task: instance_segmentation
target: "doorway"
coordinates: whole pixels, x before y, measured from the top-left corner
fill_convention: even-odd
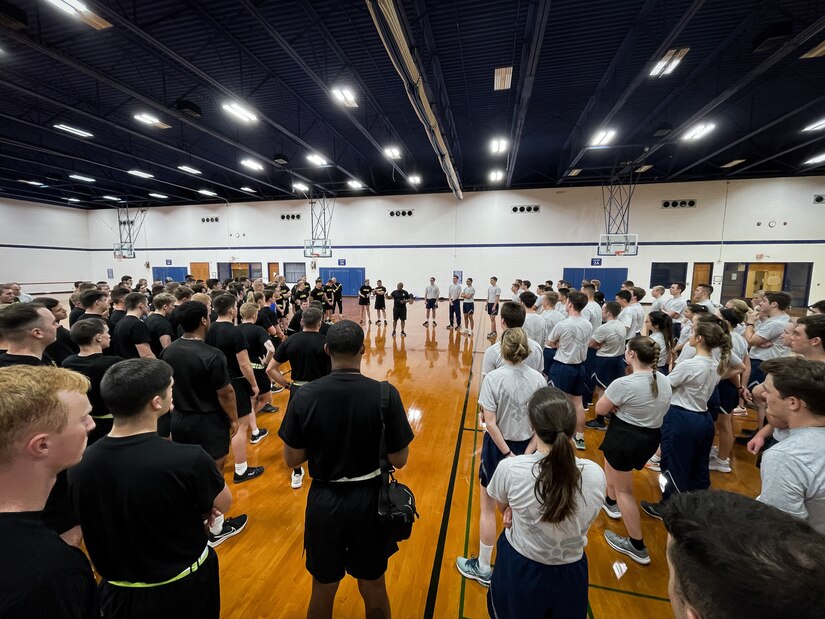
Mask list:
[[[189,273],[197,280],[206,280],[210,278],[209,266],[209,262],[190,262],[190,268]]]
[[[280,274],[279,267],[279,262],[268,262],[268,282],[273,283]]]
[[[747,265],[745,295],[748,298],[752,298],[754,293],[759,290],[774,291],[778,291],[782,290],[786,265],[783,263],[751,263]]]
[[[712,262],[696,262],[693,266],[692,279],[690,283],[690,291],[695,290],[697,285],[702,284],[712,284],[713,264]]]

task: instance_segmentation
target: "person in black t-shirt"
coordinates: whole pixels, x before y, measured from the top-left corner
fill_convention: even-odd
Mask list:
[[[148,313],[148,302],[143,294],[135,292],[129,294],[124,298],[127,314],[123,319],[119,321],[113,333],[112,344],[115,354],[124,358],[156,358],[150,346],[151,336],[143,320]]]
[[[85,313],[85,310],[81,304],[79,299],[80,297],[80,292],[76,292],[71,295],[70,300],[71,309],[69,313],[69,327],[73,326],[79,317]]]
[[[413,295],[404,289],[404,284],[400,281],[397,285],[397,289],[385,296],[394,300],[393,313],[393,327],[392,336],[396,335],[397,322],[401,320],[401,336],[405,337],[405,324],[407,317],[407,304],[412,304],[414,299]]]
[[[257,322],[259,311],[258,306],[253,303],[244,303],[240,308],[241,324],[237,327],[247,342],[247,351],[258,388],[258,395],[254,402],[254,410],[249,416],[251,432],[250,442],[255,445],[268,435],[268,431],[264,429],[259,429],[256,422],[256,413],[260,411],[273,412],[279,410],[271,405],[271,382],[266,373],[266,368],[275,351],[275,347],[266,331]],[[265,406],[269,406],[269,410],[265,410]]]
[[[266,292],[255,292],[253,297],[255,301],[249,301],[254,303],[259,310],[256,324],[262,328],[274,339],[279,341],[286,338],[276,314],[269,308],[269,304],[266,301]]]
[[[342,298],[343,296],[342,285],[334,276],[331,280],[333,288],[333,294],[334,304],[338,307],[339,320],[343,320],[343,313]]]
[[[232,504],[232,496],[213,460],[198,446],[173,443],[163,440],[155,431],[159,417],[168,412],[172,399],[172,368],[165,362],[153,359],[130,359],[113,366],[102,380],[101,395],[114,416],[114,426],[109,435],[87,450],[81,463],[69,472],[69,489],[72,504],[83,523],[85,543],[92,561],[103,580],[99,590],[102,617],[181,617],[218,618],[220,614],[220,594],[218,557],[211,548],[232,535],[209,540],[203,522],[227,511]],[[224,521],[234,521],[233,535],[241,532],[247,521],[246,515]]]
[[[358,303],[360,310],[360,317],[359,324],[364,325],[364,319],[366,315],[366,325],[371,324],[370,301],[370,297],[373,293],[373,288],[371,287],[369,279],[365,279],[358,292]]]
[[[49,365],[51,360],[43,356],[46,348],[56,341],[58,323],[53,313],[40,304],[32,302],[12,304],[0,311],[0,330],[8,348],[6,352],[0,355],[0,368],[15,365]]]
[[[330,278],[323,287],[324,295],[322,301],[324,305],[325,322],[331,325],[333,316],[335,300],[334,298],[335,286]]]
[[[307,500],[304,541],[306,552],[306,566],[313,578],[310,606],[317,616],[331,616],[336,592],[340,581],[347,573],[356,578],[365,604],[367,616],[391,616],[384,578],[388,559],[398,548],[378,521],[378,489],[381,482],[379,459],[382,431],[380,383],[361,374],[360,368],[364,347],[364,332],[355,322],[344,320],[333,325],[328,332],[326,347],[332,361],[332,373],[303,386],[292,397],[279,432],[284,444],[284,459],[288,466],[295,467],[306,461],[313,480]],[[389,384],[389,403],[384,414],[384,437],[389,464],[398,469],[405,465],[413,435],[398,391]]]
[[[315,284],[314,288],[309,291],[309,298],[313,301],[317,301],[324,304],[325,300],[325,295],[322,280],[319,278],[315,280]]]
[[[307,284],[303,279],[297,283],[295,288],[292,292],[291,301],[292,299],[293,306],[296,311],[299,309],[302,302],[310,298],[310,291]]]
[[[55,618],[59,617],[88,618],[99,616],[95,602],[95,580],[88,561],[81,550],[67,544],[46,526],[43,510],[58,473],[80,462],[86,443],[86,434],[94,425],[89,415],[91,408],[86,395],[88,380],[77,373],[53,367],[19,367],[0,368],[0,510],[0,580],[2,587],[0,598],[0,617],[14,619]]]
[[[91,384],[88,395],[92,408],[91,415],[95,422],[95,428],[89,433],[88,440],[89,446],[108,434],[112,427],[112,414],[107,408],[100,395],[100,385],[104,375],[111,366],[123,360],[117,356],[104,356],[103,351],[110,346],[111,339],[108,325],[101,319],[81,320],[73,326],[70,333],[73,340],[79,348],[79,354],[70,356],[63,361],[62,367],[78,372],[86,376]]]
[[[61,366],[64,359],[79,352],[79,347],[72,341],[69,330],[58,323],[56,335],[56,341],[49,345],[44,352],[44,356],[48,357],[56,366]],[[32,302],[41,304],[48,309],[59,323],[67,318],[68,312],[57,299],[46,297],[38,297]]]
[[[219,317],[206,334],[205,342],[223,352],[226,357],[229,375],[235,392],[237,414],[239,421],[239,430],[232,438],[231,444],[235,465],[234,483],[241,483],[252,479],[263,474],[264,466],[247,466],[247,436],[255,423],[252,405],[258,394],[258,387],[248,353],[248,345],[242,333],[235,325],[237,311],[235,294],[224,294],[213,298],[213,305]]]
[[[99,318],[108,319],[109,305],[109,294],[96,288],[83,291],[80,296],[80,302],[84,309],[84,313],[78,316],[75,320],[82,320],[92,318]]]
[[[126,295],[130,293],[129,289],[119,285],[110,292],[109,298],[111,305],[108,318],[110,331],[113,333],[119,321],[123,319],[127,313],[124,300]]]
[[[379,279],[375,288],[374,287],[376,316],[377,319],[375,323],[377,325],[379,324],[383,314],[383,325],[387,326],[386,311],[386,287],[383,286],[382,281]]]
[[[191,300],[194,293],[188,286],[177,286],[172,293],[175,298],[175,303],[171,311],[169,312],[168,317],[172,326],[173,330],[178,338],[184,333],[179,327],[177,315],[177,310],[182,304]]]
[[[174,306],[175,301],[174,296],[167,293],[161,293],[153,297],[153,303],[154,311],[145,318],[145,325],[150,336],[150,348],[155,356],[159,357],[162,350],[169,346],[176,336],[168,316]]]

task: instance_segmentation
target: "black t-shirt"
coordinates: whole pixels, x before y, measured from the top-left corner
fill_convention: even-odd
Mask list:
[[[357,372],[336,371],[297,390],[291,399],[278,434],[286,444],[293,448],[306,450],[310,475],[315,479],[332,480],[365,476],[379,467],[379,448],[382,429],[380,407],[380,383]],[[389,385],[389,409],[385,413],[385,439],[388,453],[395,453],[406,447],[414,437],[397,388]]]
[[[215,497],[223,490],[225,483],[213,460],[201,447],[170,442],[152,432],[122,438],[104,437],[87,449],[81,462],[69,471],[69,495],[73,507],[83,523],[84,541],[97,571],[107,580],[138,582],[161,582],[177,575],[200,556],[208,541],[202,520],[211,510]]]
[[[160,358],[170,364],[174,370],[173,398],[175,410],[185,414],[223,412],[216,391],[226,386],[230,381],[225,354],[202,341],[179,338],[162,352]]]
[[[157,358],[163,349],[160,340],[161,336],[166,335],[170,336],[171,340],[175,340],[176,336],[169,319],[165,316],[153,313],[146,317],[145,324],[150,336],[150,347]]]
[[[254,324],[262,328],[266,331],[268,331],[268,329],[273,327],[273,322],[269,314],[265,313],[264,310],[271,311],[267,306],[263,308],[259,309],[257,320]]]
[[[79,317],[85,313],[85,308],[81,307],[75,307],[70,311],[69,318],[69,327],[73,326],[73,324],[77,321]]]
[[[182,329],[179,329],[178,310],[178,305],[174,305],[168,316],[169,321],[172,326],[173,331],[176,335],[176,337],[180,337],[182,333]]]
[[[237,327],[245,339],[248,346],[248,353],[251,363],[256,364],[262,364],[261,359],[267,355],[266,347],[266,343],[271,342],[269,334],[263,328],[256,324],[248,323],[243,323]]]
[[[314,288],[309,291],[309,297],[314,301],[318,301],[322,303],[326,302],[324,288]]]
[[[144,322],[135,316],[126,316],[117,323],[112,340],[113,353],[125,359],[131,359],[140,357],[136,345],[139,344],[151,344],[151,338],[150,333]]]
[[[359,295],[363,298],[368,298],[374,289],[370,286],[365,284],[366,285],[362,285],[359,289]]]
[[[109,315],[108,323],[111,331],[113,332],[118,324],[126,315],[126,311],[119,309],[112,309]]]
[[[248,348],[246,341],[243,335],[234,324],[226,322],[217,322],[211,325],[206,335],[205,342],[209,345],[221,350],[225,356],[230,377],[234,379],[243,377],[237,357],[238,353],[243,351]]]
[[[383,298],[386,294],[386,287],[382,286],[378,286],[373,289],[377,297],[379,296]]]
[[[333,285],[334,300],[335,299],[337,300],[342,299],[343,292],[342,294],[342,284],[339,282]]]
[[[278,292],[281,298],[288,301],[291,292],[289,287],[285,284],[281,284],[278,289]]]
[[[299,307],[296,311],[291,319],[290,319],[287,330],[287,334],[291,337],[295,333],[302,331],[303,327],[301,322],[302,318],[302,311]]]
[[[331,285],[325,285],[323,288],[325,298],[324,301],[328,306],[333,303],[335,295],[335,286]]]
[[[306,287],[301,290],[295,291],[293,294],[293,301],[299,304],[304,300],[308,299],[310,296],[310,291]]]
[[[411,294],[405,290],[400,290],[396,289],[391,292],[390,295],[394,301],[394,307],[402,307],[409,300],[413,298]]]
[[[39,366],[46,366],[50,364],[48,359],[39,359],[35,357],[27,355],[18,355],[7,353],[0,354],[0,367],[6,367],[18,365]]]
[[[112,333],[114,329],[110,320],[100,314],[86,313],[85,311],[76,318],[75,322],[82,320],[93,319],[98,319],[102,320],[107,323]]]
[[[62,367],[76,371],[88,377],[92,386],[87,394],[92,407],[92,417],[99,417],[111,414],[103,400],[100,391],[100,384],[106,371],[113,365],[123,360],[120,356],[106,356],[102,354],[93,354],[86,356],[72,355],[64,360]]]
[[[0,597],[0,615],[3,619],[88,618],[97,616],[95,600],[96,584],[89,562],[81,550],[67,544],[44,525],[41,512],[0,513],[0,581],[3,593]]]
[[[274,359],[280,363],[289,362],[291,369],[291,376],[293,380],[302,381],[312,381],[331,373],[331,359],[324,349],[326,337],[318,332],[302,331],[291,336],[278,347]]]
[[[61,325],[57,329],[57,339],[45,349],[45,353],[56,365],[61,365],[66,358],[79,352],[79,348],[71,339],[69,330]]]

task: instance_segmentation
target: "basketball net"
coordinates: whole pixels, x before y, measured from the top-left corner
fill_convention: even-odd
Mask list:
[[[616,250],[614,253],[615,256],[619,257],[623,256],[626,252],[626,250]]]

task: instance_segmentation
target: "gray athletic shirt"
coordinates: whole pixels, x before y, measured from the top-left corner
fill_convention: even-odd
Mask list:
[[[670,405],[672,389],[666,376],[657,371],[655,372],[658,389],[658,394],[655,398],[651,392],[652,377],[650,372],[635,373],[614,380],[605,392],[605,397],[618,407],[618,414],[623,421],[636,426],[655,429],[660,428]]]
[[[594,301],[589,301],[583,309],[581,313],[581,316],[587,319],[591,324],[593,330],[595,331],[602,323],[602,308]]]
[[[482,378],[496,369],[503,366],[505,363],[501,353],[501,342],[496,342],[485,351],[482,366]],[[543,354],[543,348],[535,342],[528,338],[528,346],[530,351],[528,357],[523,364],[540,372],[543,370],[544,363]]]
[[[626,331],[625,340],[635,336],[635,331],[632,331],[635,319],[635,313],[631,306],[626,306],[621,310],[617,320],[625,327]]]
[[[434,285],[428,285],[425,290],[425,299],[437,299],[440,295],[440,291],[438,287]]]
[[[525,317],[523,328],[529,339],[534,341],[541,346],[543,346],[546,340],[547,332],[547,324],[543,318],[539,315],[531,312],[528,312]]]
[[[681,362],[675,365],[674,369],[667,377],[672,389],[671,404],[696,412],[706,412],[708,401],[720,378],[717,372],[718,363],[713,357],[698,356]]]
[[[644,325],[645,317],[644,309],[640,303],[636,303],[628,306],[628,307],[632,312],[633,322],[630,328],[630,337],[634,337],[637,333],[641,333]]]
[[[571,316],[556,324],[547,340],[559,342],[554,361],[567,364],[579,364],[585,361],[587,354],[587,347],[592,331],[592,326],[588,320],[580,316]]]
[[[512,441],[521,441],[530,439],[534,433],[528,418],[527,403],[534,393],[548,384],[541,373],[523,363],[517,365],[505,364],[486,375],[482,384],[478,402],[484,409],[496,413],[496,423],[505,439]]]
[[[501,296],[501,288],[497,286],[489,286],[487,294],[487,303],[496,303],[496,299]]]
[[[450,285],[448,293],[450,301],[454,301],[459,299],[462,292],[462,286],[459,284]]]
[[[475,288],[471,286],[466,286],[463,291],[464,296],[464,302],[474,302],[475,291],[476,292]]]
[[[624,354],[626,347],[626,331],[624,325],[616,319],[607,322],[597,328],[593,333],[591,338],[602,346],[596,352],[597,357],[616,357]]]
[[[764,319],[755,329],[754,334],[758,335],[773,344],[765,348],[757,346],[753,346],[750,351],[750,357],[753,359],[766,360],[782,357],[789,356],[790,352],[788,347],[783,342],[783,337],[785,328],[790,318],[785,313]]]
[[[789,429],[789,435],[764,453],[761,466],[762,491],[757,500],[778,508],[794,516],[807,520],[810,525],[820,533],[825,534],[825,448],[825,427],[804,427]]]
[[[660,347],[660,352],[659,357],[657,363],[657,367],[660,367],[668,363],[668,357],[669,357],[664,336],[661,332],[657,331],[652,331],[648,336],[655,341]]]
[[[679,315],[673,320],[682,320],[684,316],[684,312],[687,306],[687,301],[680,297],[678,298],[671,298],[664,302],[664,307],[665,311],[670,312],[675,312]]]
[[[576,463],[581,473],[581,489],[577,496],[575,514],[557,525],[541,521],[541,505],[536,498],[534,490],[538,469],[537,464],[544,456],[539,451],[532,454],[506,458],[500,462],[487,488],[488,495],[499,502],[509,504],[512,509],[512,527],[504,530],[506,537],[515,550],[529,559],[547,565],[559,565],[573,563],[581,559],[588,540],[586,534],[598,514],[605,495],[606,485],[604,473],[599,465],[589,460],[576,458]]]

